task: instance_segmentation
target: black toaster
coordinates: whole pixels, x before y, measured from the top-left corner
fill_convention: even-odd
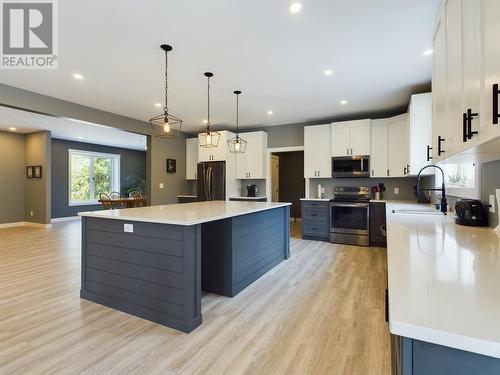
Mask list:
[[[481,201],[472,199],[461,199],[456,202],[455,207],[455,223],[460,225],[471,226],[488,226],[488,208]]]

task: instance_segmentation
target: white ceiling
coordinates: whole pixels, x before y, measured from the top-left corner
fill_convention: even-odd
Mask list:
[[[0,82],[40,93],[142,120],[147,120],[160,112],[153,104],[163,101],[163,86],[164,56],[158,45],[166,42],[174,47],[169,62],[170,109],[185,121],[185,131],[196,131],[203,127],[202,120],[206,118],[206,81],[202,73],[208,70],[215,72],[212,87],[212,123],[221,129],[235,123],[235,99],[232,90],[241,89],[240,104],[241,125],[246,126],[263,126],[310,121],[330,117],[341,117],[356,113],[392,110],[407,105],[412,88],[430,82],[432,57],[422,55],[431,45],[433,26],[439,0],[302,0],[303,10],[298,15],[288,12],[289,0],[162,0],[65,0],[59,2],[59,69],[51,71],[1,71]],[[335,69],[335,75],[325,78],[324,69]],[[75,72],[82,74],[85,80],[78,81],[71,78]],[[274,110],[274,116],[266,115],[267,110]],[[344,106],[338,104],[342,99],[349,102]]]
[[[50,130],[53,138],[96,144],[139,150],[144,151],[147,145],[147,136],[122,131],[111,127],[91,123],[73,120],[65,118],[59,118],[0,106],[0,131],[8,131],[12,127],[16,128],[16,133],[29,133],[44,130]]]

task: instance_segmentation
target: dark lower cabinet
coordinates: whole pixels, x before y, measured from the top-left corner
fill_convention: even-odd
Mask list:
[[[500,374],[500,359],[457,349],[399,336],[391,335],[391,345],[392,357],[391,359],[393,375],[441,375],[445,374],[462,375],[474,375],[478,374],[485,375],[496,375]]]
[[[386,233],[386,206],[385,202],[370,202],[370,244],[377,246],[387,246]]]
[[[317,201],[301,200],[302,222],[302,239],[308,239],[325,241],[329,241],[330,228],[329,219],[329,209],[330,205],[329,201]]]

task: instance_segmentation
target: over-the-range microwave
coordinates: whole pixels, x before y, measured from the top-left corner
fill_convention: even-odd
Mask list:
[[[367,155],[359,155],[357,156],[352,156],[332,157],[332,177],[370,177],[370,157]]]

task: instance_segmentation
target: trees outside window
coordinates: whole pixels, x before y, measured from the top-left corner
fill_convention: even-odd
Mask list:
[[[98,153],[76,150],[69,150],[69,205],[80,205],[97,204],[99,199],[99,194],[103,192],[108,194],[113,191],[120,191],[120,155]]]

